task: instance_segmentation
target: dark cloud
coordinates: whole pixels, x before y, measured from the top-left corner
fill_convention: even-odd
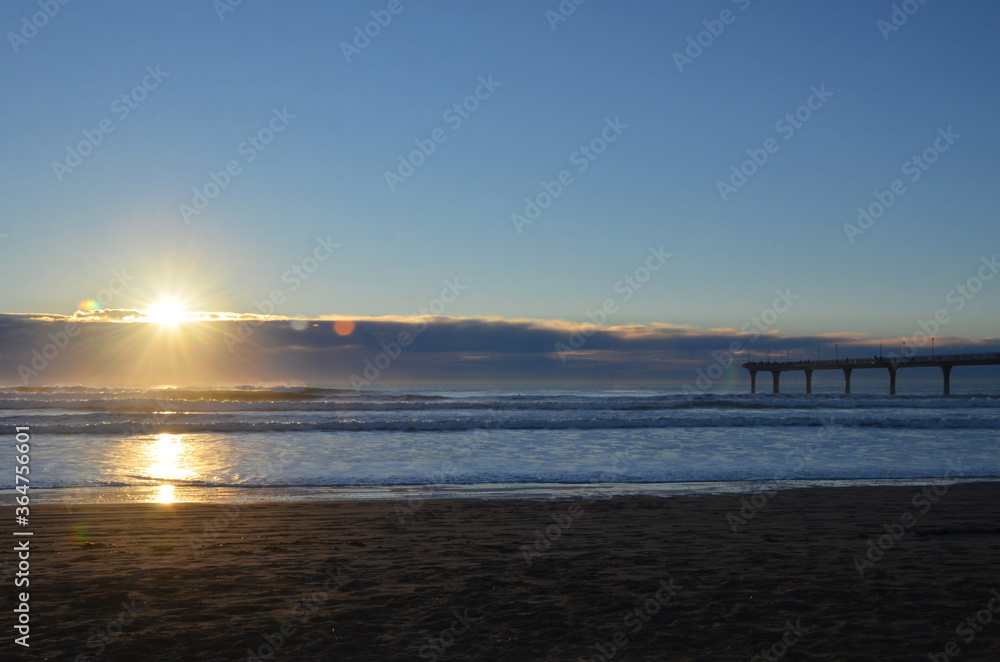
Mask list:
[[[700,330],[692,327],[662,324],[604,327],[554,320],[512,320],[488,318],[414,318],[392,317],[355,319],[352,333],[343,336],[335,332],[332,318],[308,321],[268,316],[222,313],[198,314],[202,320],[173,326],[131,321],[139,311],[111,310],[73,315],[0,315],[0,382],[10,385],[208,385],[298,383],[338,386],[367,382],[377,387],[403,383],[518,383],[693,384],[700,370],[721,362],[739,366],[750,352],[751,358],[815,357],[818,347],[823,358],[831,358],[838,343],[840,356],[865,357],[877,352],[880,340],[851,335],[788,337],[774,333],[741,333],[732,329]],[[962,342],[964,351],[996,351],[1000,342],[938,338],[939,350]],[[899,346],[899,339],[884,339],[886,350]]]

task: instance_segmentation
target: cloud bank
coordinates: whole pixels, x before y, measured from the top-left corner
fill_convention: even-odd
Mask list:
[[[746,383],[746,373],[738,366],[747,359],[816,357],[833,358],[835,343],[840,356],[866,357],[877,353],[881,342],[887,351],[899,347],[901,339],[873,339],[854,334],[788,337],[774,331],[745,333],[735,329],[707,329],[667,324],[601,326],[558,320],[429,317],[325,318],[312,320],[234,313],[199,313],[177,326],[140,322],[141,311],[116,309],[66,315],[0,314],[0,383],[9,386],[82,385],[88,386],[231,385],[305,384],[363,388],[389,387],[402,384],[573,384],[694,386],[708,380],[712,387]],[[1000,341],[938,338],[937,351],[988,351],[1000,349]]]

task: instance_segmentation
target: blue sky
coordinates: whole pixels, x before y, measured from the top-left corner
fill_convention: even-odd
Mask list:
[[[736,328],[770,306],[778,288],[800,297],[773,327],[789,337],[837,333],[890,338],[906,336],[941,307],[955,313],[942,334],[973,339],[996,337],[997,283],[988,282],[957,312],[946,298],[996,252],[996,156],[1000,149],[995,110],[1000,107],[999,6],[990,2],[927,2],[885,39],[877,21],[891,19],[891,2],[586,2],[553,30],[545,13],[559,2],[401,2],[402,10],[348,63],[340,47],[389,2],[244,2],[220,19],[211,0],[151,3],[70,2],[27,40],[10,39],[40,6],[19,0],[0,7],[3,33],[0,177],[3,181],[0,312],[72,314],[81,300],[96,298],[118,269],[135,276],[108,307],[144,307],[163,297],[177,297],[194,310],[250,312],[277,287],[284,294],[276,314],[306,317],[408,315],[436,298],[449,278],[469,287],[443,315],[583,321],[609,297],[618,305],[608,323]],[[539,217],[519,234],[511,218],[565,169],[574,179]],[[843,230],[897,178],[907,189],[853,244]],[[203,211],[186,223],[178,209],[233,159],[241,169]],[[392,192],[384,175],[438,128],[447,138]],[[779,149],[725,201],[716,185],[771,138]],[[60,180],[52,166],[105,119],[114,125],[92,152]],[[672,257],[627,299],[615,285],[661,246]],[[727,9],[733,20],[680,73],[673,58]],[[570,156],[616,119],[627,127],[580,173]],[[902,169],[949,127],[959,136],[915,182]],[[490,77],[499,84],[456,129],[442,115]],[[815,85],[833,93],[791,137],[775,124],[807,102]],[[251,162],[241,144],[270,123],[275,109],[295,116]],[[124,118],[114,101],[142,83],[149,67],[167,73]],[[282,279],[290,269],[308,267],[319,236],[340,246],[305,279]]]

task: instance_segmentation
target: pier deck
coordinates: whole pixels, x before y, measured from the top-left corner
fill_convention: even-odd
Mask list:
[[[909,367],[941,367],[943,379],[943,393],[950,396],[950,377],[952,368],[962,366],[1000,365],[1000,353],[977,353],[975,354],[954,354],[937,356],[893,357],[874,357],[866,359],[856,359],[846,358],[837,360],[765,361],[748,362],[741,364],[750,372],[751,382],[751,392],[756,394],[756,381],[757,371],[771,371],[773,382],[773,393],[779,393],[780,373],[787,371],[804,371],[806,376],[806,393],[812,393],[812,373],[817,370],[843,370],[845,379],[845,393],[851,393],[851,374],[856,369],[884,369],[888,371],[890,379],[890,394],[896,394],[896,374],[899,369]]]

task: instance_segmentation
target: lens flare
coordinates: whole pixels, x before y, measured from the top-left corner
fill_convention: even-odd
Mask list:
[[[355,323],[350,320],[339,320],[333,323],[333,329],[336,334],[342,336],[349,336],[355,331]]]

